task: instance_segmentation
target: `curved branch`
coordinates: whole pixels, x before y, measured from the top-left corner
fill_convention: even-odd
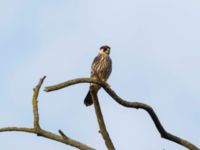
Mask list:
[[[33,107],[34,123],[33,122],[34,127],[33,128],[17,127],[10,127],[0,128],[0,132],[8,132],[12,131],[25,132],[32,133],[37,135],[40,136],[60,142],[65,144],[68,145],[75,147],[82,150],[95,150],[95,149],[88,146],[84,144],[79,142],[79,141],[74,140],[66,136],[64,138],[61,134],[61,136],[58,135],[45,130],[40,128],[39,121],[38,104],[38,97],[41,86],[43,82],[46,77],[45,75],[43,78],[41,78],[38,84],[33,90],[33,94],[32,103]]]
[[[89,78],[77,78],[79,79],[75,79],[64,82],[56,85],[45,87],[44,91],[48,92],[58,90],[75,84],[82,83],[94,83],[98,84],[102,87],[103,87],[106,92],[118,103],[123,106],[131,108],[142,109],[143,109],[148,112],[148,113],[151,117],[154,123],[162,138],[164,138],[174,142],[183,146],[191,150],[200,150],[198,147],[188,141],[181,138],[170,133],[165,130],[155,112],[152,107],[146,104],[138,102],[129,102],[119,97],[110,87],[107,83],[97,80]]]

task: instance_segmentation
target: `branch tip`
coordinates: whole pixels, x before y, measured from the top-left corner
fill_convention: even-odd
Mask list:
[[[48,92],[48,90],[46,86],[43,91]]]
[[[70,138],[66,136],[63,131],[59,129],[58,131],[60,135],[64,138],[65,138],[69,139]]]

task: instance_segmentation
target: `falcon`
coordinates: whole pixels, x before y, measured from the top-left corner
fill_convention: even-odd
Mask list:
[[[91,68],[91,75],[90,77],[94,79],[100,80],[106,82],[111,73],[112,69],[112,61],[109,55],[110,55],[110,47],[106,45],[102,46],[101,46],[98,54],[93,61]],[[93,104],[92,98],[89,90],[84,100],[84,104],[87,106],[89,106]],[[100,87],[99,85],[92,83],[90,83],[90,88],[88,89],[93,88],[95,91],[97,95],[98,90],[99,92]]]

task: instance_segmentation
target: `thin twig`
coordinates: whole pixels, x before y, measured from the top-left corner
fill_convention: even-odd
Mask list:
[[[63,131],[61,130],[58,131],[61,136],[66,139],[69,139],[69,137],[65,135]]]
[[[90,91],[94,106],[98,122],[100,130],[100,132],[103,138],[108,149],[109,150],[115,150],[114,146],[107,131],[105,123],[103,117],[100,106],[97,95],[97,94],[91,87],[91,90]]]
[[[102,87],[103,87],[106,92],[118,103],[123,106],[131,108],[142,109],[143,109],[148,112],[148,113],[151,117],[154,123],[162,138],[164,138],[174,142],[187,148],[191,150],[200,150],[200,148],[199,148],[190,142],[181,138],[170,133],[165,130],[155,112],[152,107],[146,104],[138,102],[129,102],[121,98],[112,90],[108,84],[99,80],[97,80],[89,78],[77,78],[79,79],[75,79],[71,80],[58,84],[51,86],[45,87],[44,91],[48,92],[58,90],[75,84],[82,83],[93,83],[98,84]]]

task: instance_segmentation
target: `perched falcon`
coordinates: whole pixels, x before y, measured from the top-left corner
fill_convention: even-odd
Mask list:
[[[109,46],[105,45],[105,46],[100,47],[100,49],[99,53],[95,58],[93,61],[91,68],[91,78],[97,79],[99,80],[106,81],[110,75],[112,70],[112,61],[110,57],[109,58],[110,50],[111,48]],[[90,89],[89,91],[86,97],[85,96],[84,104],[87,106],[89,106],[93,104],[92,98],[90,94]],[[91,82],[90,87],[94,88],[95,92],[97,93],[100,88],[100,86],[96,84],[92,83]]]

